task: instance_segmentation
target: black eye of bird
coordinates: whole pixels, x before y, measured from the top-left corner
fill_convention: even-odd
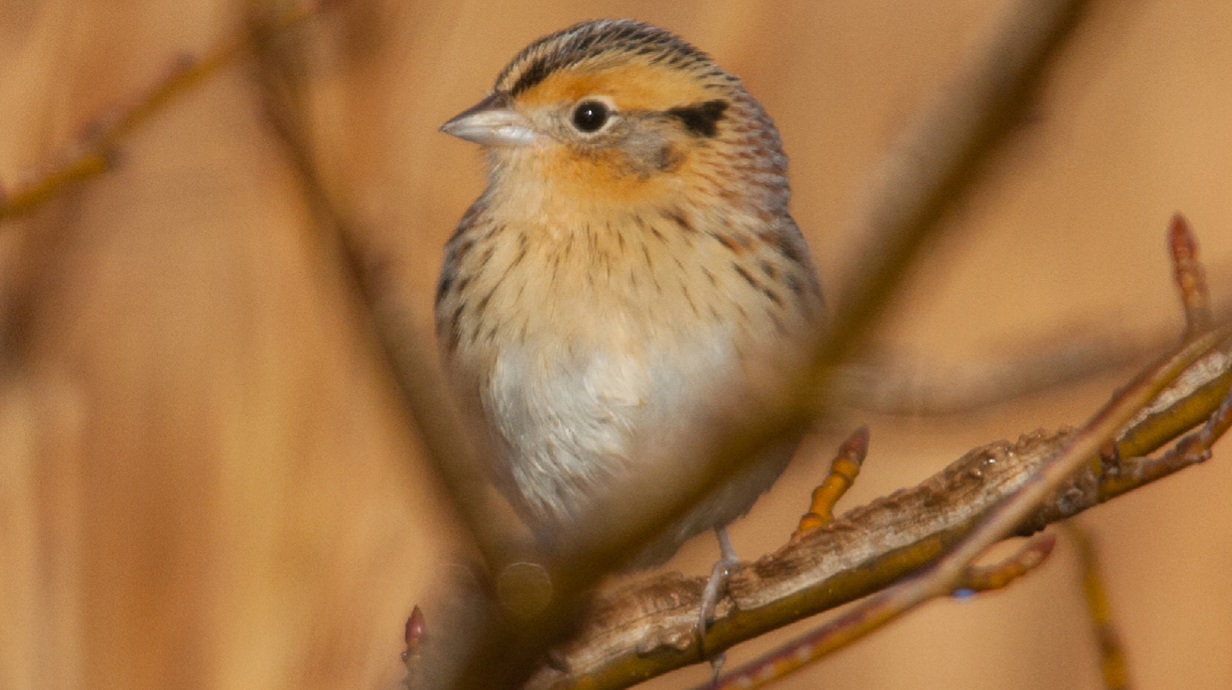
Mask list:
[[[572,120],[575,127],[580,131],[588,133],[596,132],[604,126],[610,117],[610,112],[607,106],[600,102],[594,101],[584,101],[576,106],[573,113]]]

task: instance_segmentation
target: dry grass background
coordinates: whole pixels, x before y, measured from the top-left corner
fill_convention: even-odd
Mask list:
[[[398,680],[402,622],[454,538],[437,489],[417,455],[414,436],[331,240],[313,229],[297,178],[261,114],[247,67],[240,65],[179,100],[123,144],[118,168],[0,233],[0,688],[384,688]],[[990,0],[669,3],[659,2],[387,2],[359,3],[338,21],[309,31],[314,141],[326,182],[353,212],[366,239],[387,249],[427,320],[441,245],[482,183],[482,160],[472,147],[435,132],[438,124],[479,98],[506,60],[531,39],[584,17],[627,15],[667,26],[709,51],[744,80],[777,119],[792,161],[795,213],[831,286],[854,243],[842,231],[874,162],[916,107],[938,89],[998,9]],[[1030,124],[914,277],[882,339],[889,347],[934,359],[939,366],[1014,353],[1080,324],[1180,328],[1163,239],[1168,216],[1179,208],[1193,221],[1217,286],[1227,300],[1232,250],[1232,4],[1220,0],[1141,0],[1102,8],[1072,50]],[[178,54],[197,54],[239,26],[243,6],[223,0],[118,3],[95,0],[0,0],[0,182],[29,176],[87,124],[160,78]],[[1223,443],[1214,461],[1083,516],[1102,546],[1110,594],[1139,688],[1232,686],[1232,510],[1232,468]],[[1095,688],[1100,680],[1069,548],[1001,595],[935,604],[804,674],[783,687]],[[1119,381],[1108,377],[975,414],[917,421],[853,414],[820,431],[773,491],[733,531],[737,549],[750,558],[785,540],[841,431],[863,419],[872,425],[873,451],[846,507],[917,481],[980,442],[1082,420]],[[715,555],[710,539],[688,544],[670,567],[701,574]],[[653,684],[666,689],[706,677],[693,668]],[[733,662],[766,645],[760,641],[731,652]]]

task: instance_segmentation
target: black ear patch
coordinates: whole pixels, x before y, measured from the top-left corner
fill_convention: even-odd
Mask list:
[[[723,117],[730,104],[728,101],[719,99],[692,105],[673,108],[666,111],[668,115],[679,119],[690,132],[699,136],[712,137],[717,134],[717,124]]]

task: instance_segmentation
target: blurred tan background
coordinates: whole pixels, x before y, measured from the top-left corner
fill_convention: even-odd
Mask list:
[[[402,623],[454,540],[438,489],[419,457],[410,424],[331,238],[313,228],[298,177],[261,112],[248,65],[240,63],[176,101],[122,143],[115,171],[73,190],[33,215],[0,227],[0,688],[387,688],[399,678]],[[706,50],[743,79],[777,121],[793,164],[794,213],[830,286],[855,243],[843,231],[873,165],[911,114],[934,93],[997,16],[999,4],[988,0],[780,2],[387,2],[345,5],[308,30],[313,143],[327,183],[368,240],[392,252],[427,325],[442,243],[483,183],[483,161],[473,147],[435,132],[439,123],[478,100],[511,55],[539,35],[591,16],[631,16],[668,27]],[[1020,354],[1085,327],[1151,333],[1181,326],[1163,239],[1169,216],[1182,209],[1195,226],[1218,295],[1232,294],[1232,4],[1222,0],[1146,0],[1100,5],[1024,130],[916,273],[881,339],[885,347],[947,366]],[[197,55],[240,28],[245,4],[215,1],[0,0],[0,185],[37,176],[43,163],[159,79],[181,55]],[[1232,447],[1225,441],[1211,462],[1084,515],[1102,550],[1114,613],[1127,643],[1132,680],[1140,688],[1220,688],[1232,686],[1232,509]],[[1072,549],[1064,541],[1050,563],[1006,592],[962,602],[938,602],[782,686],[837,688],[1099,688],[1094,640],[1083,611]],[[1124,372],[972,414],[913,420],[852,413],[820,429],[782,480],[732,532],[738,551],[750,559],[786,540],[839,436],[863,420],[871,425],[873,450],[844,509],[922,479],[977,444],[1083,420],[1128,373]],[[689,543],[669,567],[702,575],[717,554],[711,539]],[[676,688],[708,677],[697,667],[653,683]],[[732,650],[730,664],[768,647],[760,641]]]

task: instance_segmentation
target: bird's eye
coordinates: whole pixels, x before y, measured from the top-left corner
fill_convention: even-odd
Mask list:
[[[591,133],[596,132],[606,124],[610,116],[609,108],[603,103],[596,101],[584,101],[576,106],[573,112],[572,119],[574,125],[580,132]]]

